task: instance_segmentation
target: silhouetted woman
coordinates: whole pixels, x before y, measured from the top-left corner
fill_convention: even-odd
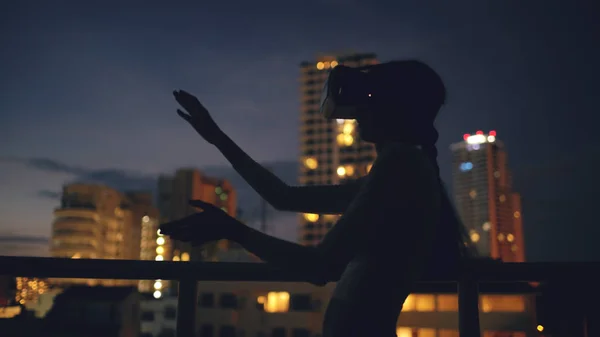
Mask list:
[[[321,109],[327,119],[356,119],[361,139],[376,144],[377,157],[368,175],[340,185],[312,186],[289,186],[253,160],[219,129],[207,111],[195,97],[183,91],[174,92],[175,98],[188,113],[178,110],[178,114],[192,125],[205,140],[215,145],[244,179],[268,202],[277,210],[322,214],[344,214],[317,246],[304,246],[267,235],[244,225],[216,207],[201,201],[190,202],[204,211],[160,227],[164,233],[175,239],[201,244],[211,240],[228,239],[236,242],[266,262],[304,274],[307,280],[317,285],[323,285],[330,281],[338,281],[325,315],[323,337],[382,336],[395,336],[397,320],[405,300],[423,273],[434,268],[453,268],[463,253],[460,226],[439,177],[436,144],[438,134],[434,126],[436,115],[445,101],[445,88],[439,76],[429,66],[417,61],[398,61],[360,68],[339,66],[331,70],[327,84]]]

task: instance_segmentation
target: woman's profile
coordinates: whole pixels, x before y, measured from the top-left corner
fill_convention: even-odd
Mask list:
[[[198,200],[190,201],[191,205],[201,208],[202,212],[161,226],[161,231],[175,239],[200,244],[213,240],[226,239],[234,241],[266,262],[302,273],[308,281],[320,286],[334,280],[337,284],[326,312],[322,333],[324,337],[380,336],[395,336],[397,320],[405,300],[423,273],[433,268],[453,268],[464,253],[460,225],[439,177],[436,144],[438,135],[433,123],[445,100],[446,92],[442,81],[436,72],[422,62],[409,60],[392,62],[360,68],[351,68],[340,65],[331,70],[320,109],[326,119],[353,119],[357,121],[361,140],[375,144],[377,157],[369,173],[365,176],[341,185],[307,186],[289,186],[253,160],[220,130],[207,111],[195,97],[183,91],[177,91],[173,94],[185,111],[178,110],[178,114],[192,125],[205,140],[215,145],[244,179],[268,202],[278,210],[323,214],[343,214],[318,245],[309,247],[278,239],[248,227],[214,206]]]

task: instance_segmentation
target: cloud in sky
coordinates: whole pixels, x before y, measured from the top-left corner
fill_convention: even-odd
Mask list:
[[[91,169],[65,163],[47,158],[35,158],[19,159],[13,158],[12,160],[39,171],[54,173],[68,174],[72,176],[66,183],[78,182],[97,183],[109,186],[121,191],[143,190],[153,192],[156,196],[157,176],[138,172],[111,168],[105,169]],[[259,210],[261,205],[261,197],[229,166],[211,166],[200,169],[201,171],[211,176],[228,179],[236,189],[238,197],[238,205],[243,211],[244,217],[250,225],[257,226],[261,215]],[[267,217],[270,224],[272,234],[288,239],[295,240],[297,219],[296,214],[276,211],[268,205],[267,210]],[[281,179],[290,184],[295,184],[297,175],[297,162],[280,161],[267,164]],[[45,199],[58,200],[61,194],[60,190],[41,189],[37,192],[37,196]]]

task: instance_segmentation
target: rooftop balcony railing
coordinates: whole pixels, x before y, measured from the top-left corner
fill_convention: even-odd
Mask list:
[[[264,263],[174,262],[136,261],[129,260],[73,259],[29,257],[0,257],[0,274],[21,277],[110,279],[153,280],[158,279],[179,281],[179,289],[176,332],[177,337],[191,337],[195,335],[196,300],[198,288],[197,281],[254,281],[277,282],[304,282],[302,275],[278,269]],[[563,282],[575,279],[600,281],[600,262],[538,263],[503,263],[474,261],[465,264],[455,273],[429,275],[420,282],[416,290],[434,292],[438,289],[447,289],[454,286],[457,291],[459,300],[459,333],[461,337],[480,337],[479,308],[479,295],[480,285],[489,284],[517,285],[527,282]]]

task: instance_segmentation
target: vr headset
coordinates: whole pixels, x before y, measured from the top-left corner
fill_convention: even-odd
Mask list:
[[[371,89],[369,73],[374,66],[368,66],[355,68],[339,65],[330,70],[329,76],[322,93],[321,100],[321,114],[327,119],[356,119],[361,110],[369,106],[370,102],[373,98],[373,94]]]
[[[439,109],[438,105],[443,104],[445,99],[445,89],[439,76],[428,66],[418,61],[410,60],[408,61],[396,61],[354,68],[339,65],[331,69],[321,97],[321,113],[327,119],[357,119],[360,113],[364,113],[374,107],[400,103],[405,104],[413,104],[430,105],[432,110],[437,111],[431,116],[419,116],[428,122],[433,120]]]

